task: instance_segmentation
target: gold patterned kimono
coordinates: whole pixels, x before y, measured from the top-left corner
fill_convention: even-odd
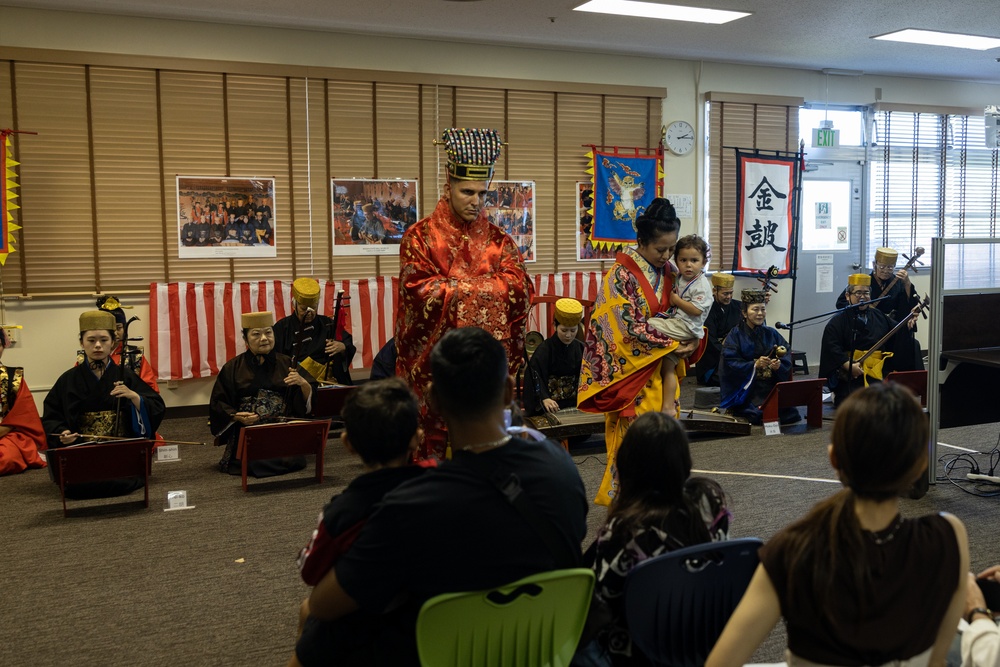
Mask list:
[[[624,435],[632,421],[645,412],[658,411],[662,408],[662,389],[661,366],[663,358],[680,344],[649,324],[648,320],[657,313],[668,310],[673,283],[670,267],[662,271],[654,267],[632,247],[617,255],[616,262],[606,275],[588,326],[577,404],[582,411],[606,413],[605,436],[607,451],[607,466],[595,503],[609,505],[617,490],[616,455]],[[675,371],[679,379],[686,375],[686,364],[678,364]]]

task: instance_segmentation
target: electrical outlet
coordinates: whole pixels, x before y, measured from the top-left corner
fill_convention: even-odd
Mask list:
[[[6,335],[8,347],[13,347],[18,343],[21,326],[17,325],[4,325],[3,328]]]

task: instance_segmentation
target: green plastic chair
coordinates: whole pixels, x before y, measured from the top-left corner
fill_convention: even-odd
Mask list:
[[[574,654],[587,617],[594,584],[594,572],[589,569],[577,568],[540,573],[492,590],[444,594],[431,598],[422,606],[416,625],[418,653],[422,667],[567,667]]]

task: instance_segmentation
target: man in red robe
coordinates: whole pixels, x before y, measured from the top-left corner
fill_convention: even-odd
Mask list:
[[[0,475],[4,475],[22,472],[28,468],[43,468],[47,463],[38,453],[47,449],[47,442],[42,424],[31,393],[27,384],[23,379],[23,369],[5,366],[0,362]],[[0,327],[0,356],[7,343],[5,331]]]
[[[418,458],[446,457],[447,435],[442,420],[428,408],[424,397],[430,377],[429,356],[433,347],[446,332],[457,327],[482,327],[505,346],[512,376],[523,361],[524,338],[533,289],[516,243],[508,234],[489,222],[483,208],[494,166],[503,143],[495,129],[445,129],[442,140],[448,155],[448,180],[433,213],[408,229],[401,242],[399,293],[395,338],[398,353],[397,374],[407,380],[421,402],[421,423],[426,437],[417,454]]]

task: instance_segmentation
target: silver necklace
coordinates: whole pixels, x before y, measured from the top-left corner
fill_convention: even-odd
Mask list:
[[[892,525],[887,529],[878,532],[872,531],[867,531],[871,536],[873,541],[876,545],[880,546],[892,541],[902,524],[903,519],[901,515],[897,515],[896,519]]]
[[[508,434],[496,440],[488,442],[469,445],[462,448],[463,450],[467,450],[475,448],[481,448],[488,449],[498,447],[504,445],[511,440],[513,436]]]

